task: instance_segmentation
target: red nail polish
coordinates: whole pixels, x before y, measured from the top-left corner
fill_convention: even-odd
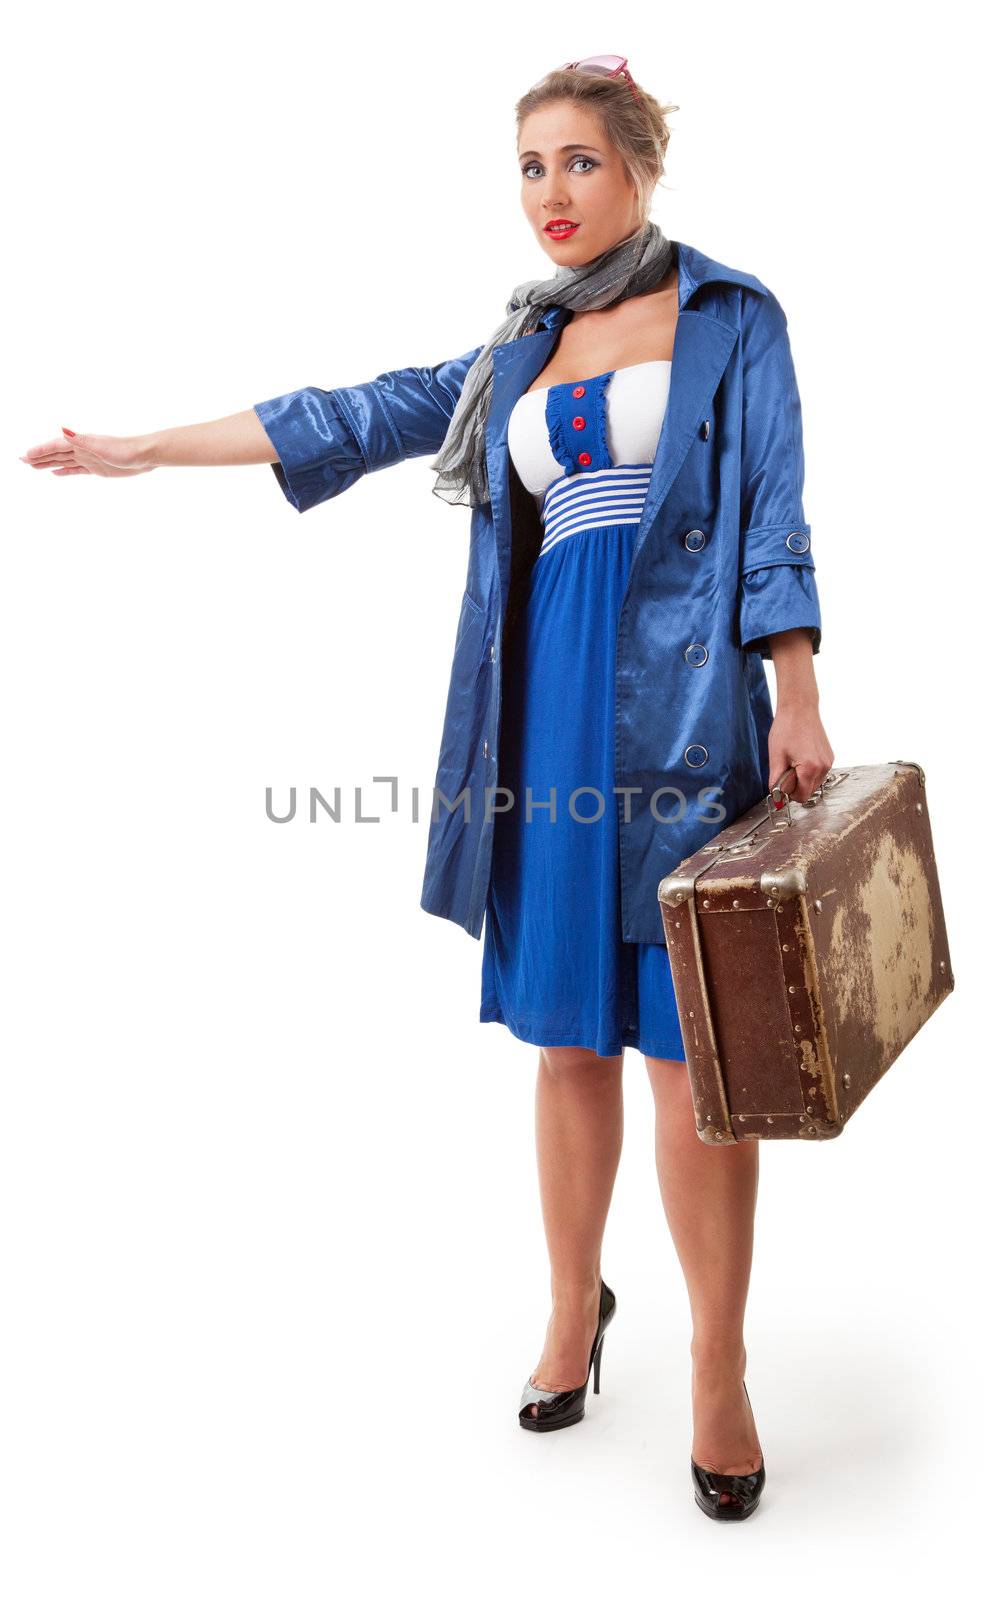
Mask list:
[[[63,426],[62,431],[67,435],[71,437],[76,437],[75,431],[70,429]]]

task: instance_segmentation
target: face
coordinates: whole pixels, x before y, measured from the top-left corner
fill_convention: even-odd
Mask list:
[[[588,262],[630,236],[641,226],[635,191],[618,151],[608,142],[595,116],[571,101],[557,101],[531,112],[520,127],[517,147],[521,177],[521,195],[524,211],[542,248],[557,266],[577,266]],[[551,231],[546,224],[564,221],[575,226]]]

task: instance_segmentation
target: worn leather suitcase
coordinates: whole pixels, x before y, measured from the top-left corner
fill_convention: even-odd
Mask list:
[[[721,1144],[752,1138],[796,1138],[816,1141],[835,1136],[954,985],[927,806],[925,772],[916,762],[897,762],[832,770],[807,803],[788,800],[779,785],[660,882],[659,895],[700,1139]]]

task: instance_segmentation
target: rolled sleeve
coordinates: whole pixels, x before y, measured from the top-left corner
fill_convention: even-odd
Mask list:
[[[810,525],[805,521],[803,505],[804,463],[801,404],[784,312],[772,292],[747,299],[743,332],[743,408],[741,470],[741,561],[739,607],[739,628],[741,647],[771,659],[769,636],[802,626],[810,630],[814,655],[821,646],[821,620]]]
[[[819,652],[821,640],[821,619],[818,593],[813,566],[785,564],[757,568],[743,575],[740,605],[740,638],[743,649],[757,652],[767,659],[772,657],[768,636],[801,627],[810,629],[813,655]]]
[[[277,460],[270,465],[287,500],[301,513],[344,491],[365,474],[413,457],[436,453],[441,448],[468,369],[484,347],[478,346],[466,354],[431,367],[410,367],[382,373],[370,382],[327,391],[311,386],[255,404],[253,409],[276,451]]]
[[[343,491],[368,470],[356,438],[332,393],[312,388],[304,388],[280,397],[260,402],[253,407],[279,458],[271,464],[275,477],[288,500],[300,513]]]

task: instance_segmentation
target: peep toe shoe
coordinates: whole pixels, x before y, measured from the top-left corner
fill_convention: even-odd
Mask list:
[[[691,1474],[695,1490],[695,1502],[712,1519],[721,1521],[746,1519],[758,1504],[765,1481],[764,1455],[761,1467],[751,1474],[737,1475],[714,1472],[697,1464],[691,1456]],[[733,1497],[723,1504],[720,1498],[723,1493]]]
[[[616,1299],[610,1287],[601,1279],[598,1322],[588,1361],[588,1371],[584,1383],[575,1389],[563,1391],[552,1391],[538,1388],[528,1380],[523,1392],[518,1418],[521,1426],[532,1431],[550,1431],[579,1422],[584,1418],[586,1394],[593,1366],[594,1372],[594,1393],[600,1393],[600,1363],[605,1334],[616,1309]]]

